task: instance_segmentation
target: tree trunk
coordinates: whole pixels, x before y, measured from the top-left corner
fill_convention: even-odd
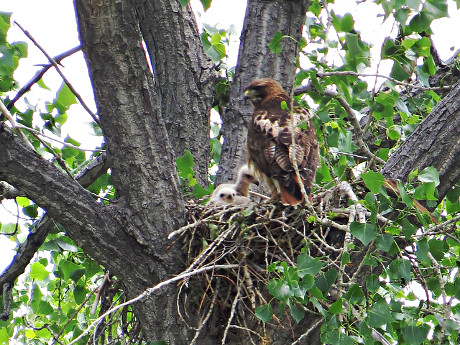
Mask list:
[[[189,6],[183,8],[177,0],[137,0],[132,2],[137,12],[142,36],[146,43],[148,52],[154,71],[154,81],[158,97],[162,102],[158,102],[161,116],[165,122],[168,133],[171,139],[176,157],[183,155],[186,148],[194,155],[196,177],[200,185],[207,186],[208,182],[208,170],[210,146],[209,141],[209,113],[214,96],[215,85],[218,79],[218,75],[211,60],[207,56],[202,46],[194,15]]]
[[[141,43],[141,38],[134,9],[123,1],[110,1],[98,0],[92,1],[76,0],[80,36],[94,89],[102,127],[107,143],[107,156],[116,190],[117,202],[110,208],[121,232],[118,236],[129,240],[104,243],[107,247],[126,251],[121,255],[107,254],[104,264],[107,268],[116,265],[119,269],[113,272],[125,283],[129,298],[182,270],[180,252],[174,249],[167,251],[169,233],[183,224],[185,220],[184,204],[180,191],[173,153],[154,90],[152,79]],[[186,339],[184,325],[179,325],[175,304],[175,286],[168,286],[162,291],[161,296],[154,296],[134,306],[147,339],[158,340],[163,339],[171,343],[181,344],[177,339]],[[115,230],[106,225],[99,230],[102,237]],[[82,240],[77,237],[75,241],[79,246]],[[93,257],[93,250],[85,251]],[[111,260],[110,265],[105,264],[107,260]]]
[[[302,0],[280,0],[276,1],[256,0],[249,0],[247,6],[243,29],[240,39],[240,45],[237,65],[235,75],[230,94],[230,101],[222,120],[222,132],[225,139],[221,154],[219,170],[216,180],[216,185],[233,179],[240,165],[246,161],[246,147],[247,125],[253,106],[243,100],[243,90],[253,80],[264,77],[272,78],[280,82],[288,93],[292,88],[294,79],[299,48],[298,43],[302,36],[302,30],[305,20],[305,14],[310,2]],[[281,43],[282,49],[280,54],[272,53],[268,46],[277,31],[291,37],[283,39]]]
[[[451,91],[432,111],[417,127],[393,155],[392,154],[382,169],[382,173],[387,177],[392,179],[406,181],[410,172],[416,169],[423,170],[425,167],[432,166],[438,171],[440,180],[440,185],[438,186],[439,200],[443,198],[456,182],[457,183],[460,179],[460,83],[457,83]]]

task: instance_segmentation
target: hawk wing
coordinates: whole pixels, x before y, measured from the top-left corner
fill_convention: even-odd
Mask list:
[[[319,158],[318,153],[318,146],[315,130],[309,113],[303,108],[295,106],[292,115],[288,110],[278,109],[261,109],[254,112],[249,126],[247,146],[249,162],[267,178],[274,195],[274,185],[279,189],[283,203],[293,205],[300,203],[303,199],[300,183],[304,185],[307,195],[310,192]],[[298,180],[294,167],[294,156],[300,173],[301,181]]]

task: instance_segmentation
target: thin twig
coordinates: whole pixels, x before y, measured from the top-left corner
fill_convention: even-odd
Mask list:
[[[32,86],[38,82],[43,76],[53,65],[51,64],[44,65],[42,69],[36,73],[34,77],[26,84],[21,88],[12,100],[11,99],[6,108],[10,110],[19,99],[26,93],[30,90]],[[81,46],[77,46],[69,50],[54,57],[53,60],[60,65],[60,61],[67,57],[68,57],[81,50]]]
[[[374,77],[383,78],[388,80],[396,84],[404,86],[408,88],[414,88],[426,91],[430,90],[435,91],[450,90],[454,86],[430,87],[424,87],[419,85],[415,85],[410,83],[402,82],[388,76],[379,74],[373,74],[361,73],[350,71],[334,71],[330,72],[317,72],[317,76],[321,78],[327,76],[353,76],[370,77]]]
[[[144,299],[163,287],[175,282],[210,270],[221,269],[228,269],[237,268],[240,266],[236,264],[229,265],[220,265],[208,266],[197,269],[191,272],[182,273],[174,277],[161,282],[154,286],[145,290],[144,292],[137,296],[117,306],[110,309],[99,317],[92,323],[76,338],[71,342],[67,345],[71,345],[75,344],[106,317],[119,309],[124,307],[135,303]]]
[[[64,75],[59,66],[56,62],[38,43],[31,35],[28,31],[23,28],[17,21],[13,21],[34,44],[46,57],[55,68],[58,73],[69,88],[79,101],[82,106],[100,127],[100,122],[96,115],[94,114],[84,101],[80,94],[76,90],[66,77]]]
[[[47,135],[41,132],[21,124],[16,124],[16,128],[25,130],[38,136],[41,136],[61,144],[68,147],[81,151],[98,152],[105,152],[105,150],[99,149],[85,149],[66,142],[60,140]]]
[[[0,102],[0,108],[1,112],[5,117],[11,124],[13,132],[14,131],[16,131],[25,144],[30,148],[35,151],[34,147],[33,146],[29,141],[25,135],[19,130],[18,125],[15,121],[12,115],[9,111],[5,106],[1,100]]]
[[[233,302],[229,318],[228,319],[227,325],[224,331],[224,332],[221,343],[223,345],[225,344],[229,328],[230,328],[232,320],[233,320],[235,313],[237,305],[237,304],[239,300],[241,289],[241,283],[240,281],[237,285],[237,292]]]

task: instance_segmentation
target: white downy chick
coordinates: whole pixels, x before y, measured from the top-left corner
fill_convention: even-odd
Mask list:
[[[252,183],[258,185],[259,183],[255,176],[254,172],[249,168],[247,164],[241,166],[238,173],[237,179],[235,183],[223,183],[216,187],[215,192],[223,188],[233,188],[236,192],[236,194],[247,198],[249,195],[249,188]]]
[[[236,196],[236,192],[234,188],[228,187],[224,187],[219,189],[214,190],[210,200],[208,201],[207,205],[219,206],[228,205],[232,204],[234,201]]]

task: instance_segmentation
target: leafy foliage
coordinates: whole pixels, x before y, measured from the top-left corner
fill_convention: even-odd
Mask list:
[[[315,192],[324,192],[341,181],[347,181],[356,188],[360,200],[351,200],[342,208],[361,207],[367,211],[366,222],[353,221],[348,224],[346,246],[332,250],[336,255],[334,261],[326,254],[313,255],[307,242],[293,263],[277,259],[266,268],[271,277],[266,286],[271,299],[255,308],[255,315],[264,322],[270,322],[275,316],[281,319],[287,314],[298,323],[311,311],[322,318],[322,342],[332,344],[375,343],[374,330],[393,343],[423,344],[434,343],[458,344],[460,306],[456,303],[460,296],[458,223],[460,188],[458,183],[440,203],[437,188],[440,183],[438,172],[432,167],[413,172],[408,182],[395,181],[396,188],[389,188],[379,169],[442,98],[434,90],[424,89],[409,93],[401,90],[410,82],[429,88],[429,78],[437,73],[438,67],[432,54],[431,25],[434,20],[448,16],[445,0],[416,0],[376,1],[382,8],[384,20],[392,20],[399,29],[397,37],[388,36],[383,42],[378,59],[392,63],[390,76],[381,86],[361,74],[373,63],[371,44],[363,40],[352,15],[325,11],[323,1],[313,0],[307,13],[306,37],[298,43],[301,50],[295,86],[310,84],[306,94],[296,96],[296,100],[305,107],[314,108],[314,120],[320,144],[321,161],[317,171]],[[84,253],[68,237],[57,223],[13,292],[14,300],[9,320],[0,321],[0,341],[16,340],[23,343],[46,343],[58,334],[63,343],[80,334],[107,306],[99,304],[95,313],[90,309],[96,299],[95,290],[105,276],[104,269]],[[39,153],[73,176],[94,158],[79,149],[80,143],[63,132],[68,123],[69,109],[78,102],[65,82],[42,106],[26,104],[26,110],[12,109],[18,123],[40,132],[59,137],[68,145],[58,146],[51,140],[26,133],[29,140]],[[21,42],[9,43],[6,38],[10,23],[10,14],[0,13],[0,93],[3,102],[17,86],[13,75],[21,58],[27,57],[27,45]],[[223,62],[227,57],[230,32],[205,24],[201,37],[204,50],[222,71],[228,67]],[[43,212],[29,199],[19,196],[15,201],[25,220],[23,224],[0,224],[3,233],[12,233],[11,239],[20,244],[24,239],[23,231],[34,231]],[[207,189],[198,185],[194,175],[194,158],[188,150],[176,160],[182,191],[187,197],[202,198],[212,192],[212,185]],[[140,340],[135,332],[136,320],[129,308],[124,308],[119,315],[123,322],[102,331],[106,336],[115,338],[128,329],[133,342]],[[115,198],[110,171],[97,178],[87,189],[96,195],[108,199]],[[211,168],[218,166],[222,143],[219,124],[211,126]],[[293,39],[277,30],[268,46],[271,53],[282,53],[284,39]],[[363,130],[366,147],[357,141],[352,117],[368,117]],[[226,99],[233,74],[231,67],[216,88],[217,94]],[[124,300],[123,290],[114,276],[108,301],[119,303]],[[350,267],[369,272],[362,281],[346,280]],[[362,262],[351,262],[352,255],[364,249]],[[420,201],[429,207],[438,207],[430,214],[417,207]],[[307,221],[323,231],[316,215],[311,215]],[[96,135],[102,135],[98,124],[92,123]],[[203,8],[208,9],[212,1],[202,0]],[[336,210],[327,215],[331,220],[337,215]],[[41,79],[37,84],[44,89],[48,88]],[[182,6],[187,6],[189,0],[178,0]],[[244,210],[243,216],[250,216],[253,210]],[[249,225],[241,222],[242,230]]]

